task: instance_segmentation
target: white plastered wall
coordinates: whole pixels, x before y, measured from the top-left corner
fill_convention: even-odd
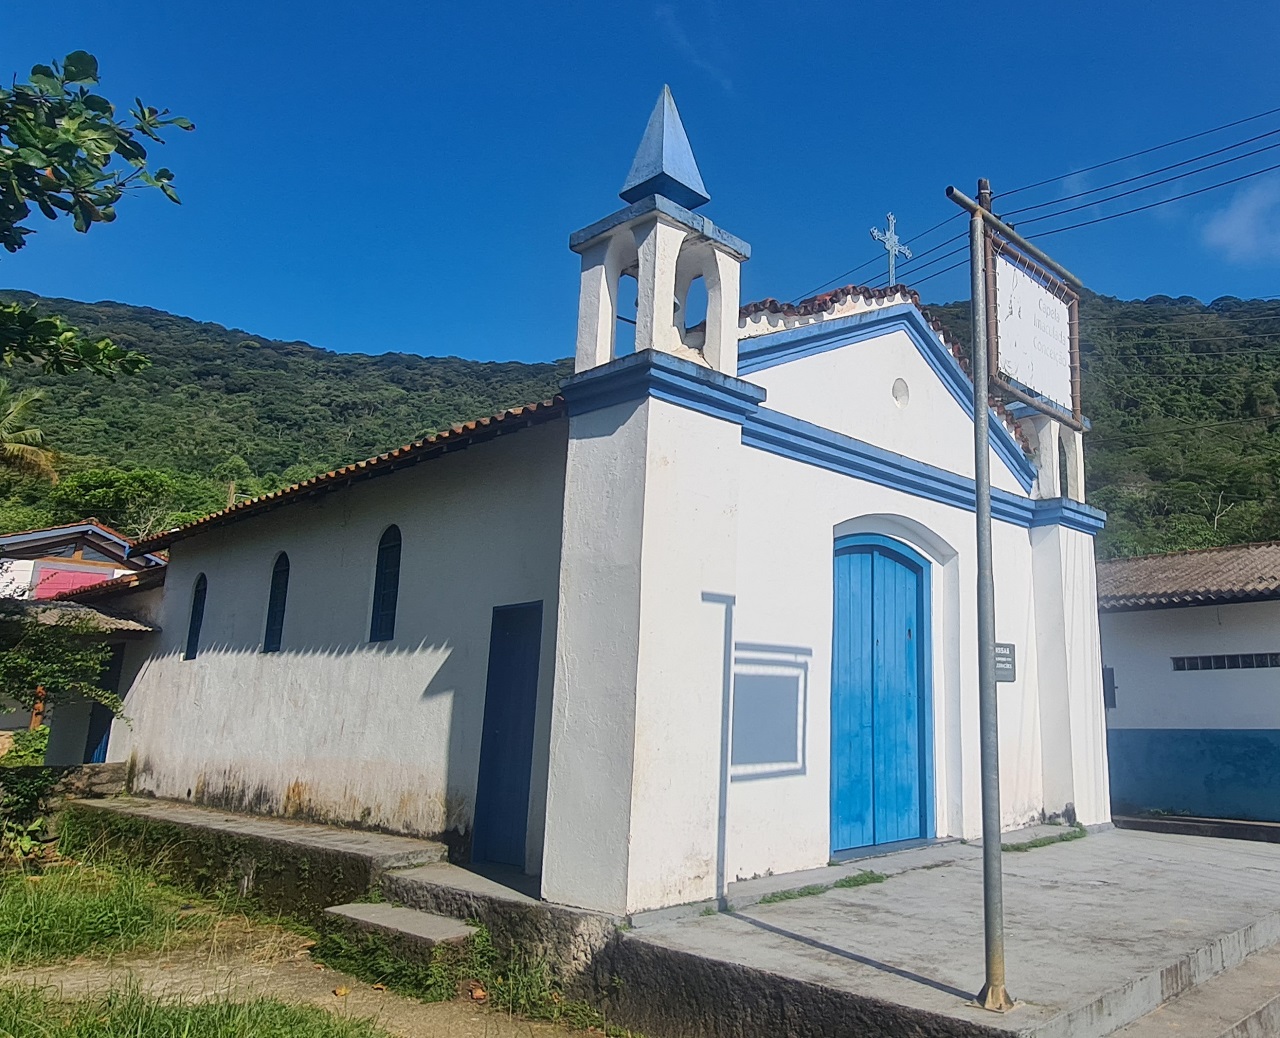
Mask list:
[[[463,451],[179,542],[173,547],[154,649],[127,678],[126,711],[133,725],[114,724],[108,758],[135,761],[135,787],[145,792],[278,814],[293,814],[422,834],[470,829],[483,715],[492,610],[495,606],[542,600],[544,615],[526,865],[535,872],[540,858],[552,679],[567,422],[556,421],[471,447]],[[383,530],[394,522],[401,530],[403,545],[394,641],[368,643],[376,549]],[[273,562],[280,551],[288,552],[291,567],[281,652],[260,652]],[[193,584],[201,572],[209,583],[198,658],[183,660]]]
[[[1279,671],[1272,668],[1173,672],[1171,656],[1280,652],[1280,602],[1260,602],[1103,613],[1100,620],[1105,663],[1113,668],[1117,685],[1115,708],[1106,712],[1108,727],[1120,729],[1203,729],[1240,730],[1280,728]]]

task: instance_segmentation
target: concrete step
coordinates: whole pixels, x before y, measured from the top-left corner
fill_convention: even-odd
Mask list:
[[[463,944],[474,932],[474,928],[458,920],[389,903],[349,903],[324,909],[325,926],[336,926],[355,934],[378,934],[397,954],[420,961],[429,961],[435,947],[442,944]]]
[[[1280,1033],[1280,948],[1272,948],[1248,956],[1239,965],[1216,976],[1115,1032],[1112,1038],[1164,1038],[1168,1036],[1185,1036],[1189,1038],[1272,1038]]]

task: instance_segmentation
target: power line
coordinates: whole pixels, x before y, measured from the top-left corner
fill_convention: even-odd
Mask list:
[[[1022,226],[1026,226],[1081,210],[1086,209],[1187,178],[1212,169],[1255,155],[1280,148],[1280,142],[1259,149],[1213,163],[1188,172],[1114,194],[1110,196],[1025,220],[1020,222]]]
[[[1171,147],[1210,135],[1214,133],[1263,118],[1280,112],[1280,106],[1257,114],[1233,121],[1168,142],[1143,149],[1135,152],[1062,175],[1053,177],[1000,193],[995,197],[1007,197],[1063,180],[1069,177],[1086,173]]]
[[[1169,419],[1182,424],[1182,429],[1173,431],[1189,431],[1199,428],[1216,428],[1247,423],[1257,421],[1272,421],[1280,419],[1280,415],[1266,416],[1258,416],[1226,420],[1199,425],[1189,424],[1184,420],[1166,411],[1158,405],[1147,401],[1149,405]],[[1280,450],[1271,448],[1264,444],[1253,443],[1244,440],[1236,439],[1237,443],[1274,454],[1280,454]],[[1105,384],[1110,384],[1114,391],[1117,387],[1114,382],[1106,376],[1096,375],[1092,376]]]
[[[996,197],[1005,198],[1030,190],[1194,140],[1280,112],[1280,106],[1164,143],[1146,148],[1078,170],[999,193]],[[1167,199],[1028,236],[1032,238],[1047,236],[1104,222],[1198,195],[1280,169],[1277,164]],[[1180,162],[1094,189],[1014,211],[1013,215],[1047,207],[1146,178],[1280,133],[1277,129]],[[1192,176],[1206,171],[1280,146],[1276,144],[1212,164],[1169,178],[1082,205],[1042,215],[1023,222],[1028,224],[1051,219]],[[794,298],[793,302],[831,286],[879,262],[878,255]],[[909,244],[935,231],[962,214],[957,212],[904,242]],[[914,283],[920,285],[963,264],[954,264]],[[950,242],[945,242],[920,254],[917,259],[936,251]],[[911,268],[911,272],[919,272],[934,262]]]
[[[946,260],[962,252],[966,251],[969,247],[967,243],[958,246],[920,266],[913,269],[910,273],[913,275],[928,268]]]
[[[970,261],[966,258],[952,265],[927,276],[914,283],[912,287],[915,288],[937,277],[947,273],[967,264]]]
[[[1150,203],[1130,209],[1065,226],[1044,231],[1027,237],[1034,239],[1041,238],[1105,222],[1165,205],[1250,179],[1280,169],[1280,163],[1259,170],[1184,193],[1171,198]]]
[[[1276,129],[1179,162],[1091,189],[1008,212],[1001,217],[1007,221],[1012,217],[1059,203],[1080,198],[1172,170],[1257,141],[1280,134],[1280,129]],[[1188,173],[1183,176],[1189,176],[1194,174]],[[1235,158],[1247,157],[1243,155]]]

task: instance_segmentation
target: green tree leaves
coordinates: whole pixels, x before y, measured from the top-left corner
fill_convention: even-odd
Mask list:
[[[163,145],[163,132],[171,127],[186,131],[195,129],[190,120],[147,105],[137,98],[127,120],[117,119],[114,105],[89,89],[98,82],[98,61],[85,51],[73,51],[60,63],[34,66],[27,82],[0,89],[0,246],[16,253],[35,230],[24,223],[36,208],[47,220],[70,214],[77,230],[86,233],[93,224],[115,220],[115,204],[130,190],[141,187],[157,188],[174,203],[178,202],[170,169],[148,170],[148,153],[140,138]]]
[[[69,215],[76,230],[86,234],[95,223],[111,223],[117,218],[116,204],[131,190],[154,187],[175,204],[179,202],[170,169],[150,170],[144,139],[163,145],[166,129],[195,130],[192,121],[146,105],[138,98],[126,121],[118,118],[113,104],[90,89],[98,84],[99,66],[93,55],[77,49],[58,62],[33,66],[27,82],[0,89],[0,247],[16,254],[36,230],[27,223],[37,212],[50,221]],[[74,327],[16,305],[0,309],[0,356],[6,364],[31,360],[57,375],[84,368],[101,374],[134,373],[147,362],[139,353],[115,348],[108,339],[83,340]]]

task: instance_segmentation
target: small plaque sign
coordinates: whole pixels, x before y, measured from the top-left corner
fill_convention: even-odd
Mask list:
[[[1011,643],[995,643],[995,679],[997,683],[1007,683],[1016,681],[1016,654],[1015,645]]]

